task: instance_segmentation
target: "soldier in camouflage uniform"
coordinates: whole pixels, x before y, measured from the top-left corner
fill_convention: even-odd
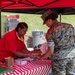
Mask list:
[[[75,50],[74,37],[73,38],[74,33],[74,29],[72,25],[71,24],[63,23],[57,21],[58,15],[57,13],[50,10],[48,11],[41,16],[42,20],[43,18],[44,24],[47,24],[45,25],[49,27],[49,28],[47,32],[46,37],[48,45],[48,50],[45,54],[41,56],[41,59],[47,58],[47,57],[51,56],[52,62],[52,67],[53,75],[73,75],[74,69],[74,63],[75,53],[74,55]]]

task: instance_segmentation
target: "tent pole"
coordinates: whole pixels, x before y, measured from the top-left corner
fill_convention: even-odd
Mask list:
[[[61,22],[61,12],[60,15],[60,19],[59,17],[60,20],[59,21]]]
[[[0,10],[0,39],[1,37],[1,8]]]

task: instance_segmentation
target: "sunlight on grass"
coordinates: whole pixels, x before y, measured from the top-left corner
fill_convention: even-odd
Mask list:
[[[45,26],[47,25],[43,25],[43,22],[41,18],[41,15],[35,14],[31,14],[17,13],[10,13],[2,12],[1,15],[9,15],[7,14],[11,15],[9,14],[13,15],[11,14],[16,14],[20,16],[20,23],[22,21],[27,23],[29,28],[28,27],[28,31],[27,34],[31,34],[33,30],[37,28],[37,29],[42,30],[45,32],[47,31],[48,27]],[[75,16],[75,15],[62,15],[61,18],[62,22],[64,22],[69,23],[73,25],[74,28],[75,26],[75,18],[74,20]],[[59,18],[58,17],[58,19],[59,19]]]

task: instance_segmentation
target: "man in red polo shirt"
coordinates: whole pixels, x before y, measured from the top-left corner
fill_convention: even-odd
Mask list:
[[[5,34],[0,40],[0,61],[4,61],[6,57],[10,57],[9,56],[14,58],[21,57],[27,57],[29,52],[26,47],[24,43],[24,35],[26,34],[28,27],[28,26],[25,22],[22,22],[18,23],[17,27],[13,30]]]

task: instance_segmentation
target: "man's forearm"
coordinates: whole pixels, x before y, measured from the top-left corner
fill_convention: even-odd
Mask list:
[[[21,57],[28,57],[28,56],[27,52],[25,55],[25,53],[17,52],[13,52],[16,56]]]

